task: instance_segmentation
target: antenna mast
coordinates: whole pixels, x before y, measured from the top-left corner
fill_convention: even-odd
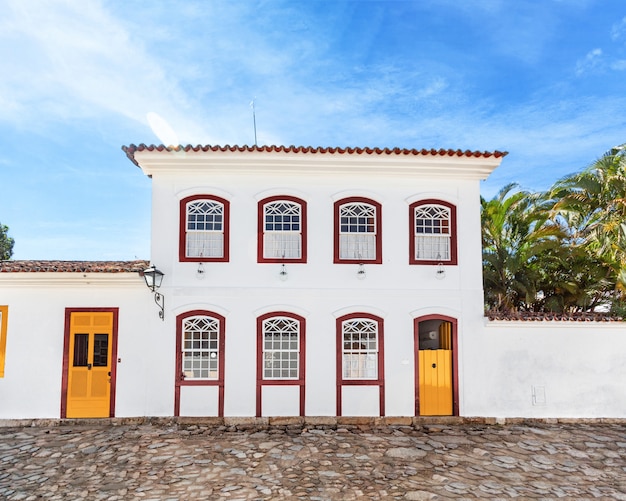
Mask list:
[[[257,135],[256,124],[255,107],[255,103],[254,99],[253,99],[250,104],[250,105],[252,109],[253,118],[254,138],[254,143],[256,147],[257,145]]]

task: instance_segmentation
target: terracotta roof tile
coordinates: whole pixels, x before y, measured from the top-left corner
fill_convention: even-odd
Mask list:
[[[0,261],[0,273],[66,272],[93,273],[125,273],[140,272],[149,267],[150,263],[146,260],[124,261],[62,261],[11,260],[7,261]]]
[[[518,311],[504,312],[490,310],[485,312],[485,316],[492,321],[568,321],[589,322],[593,321],[598,322],[605,322],[624,321],[624,319],[609,313],[597,312],[582,312],[564,313],[542,312],[523,312]]]
[[[391,148],[349,147],[344,148],[336,147],[290,146],[275,145],[249,146],[226,145],[222,146],[214,145],[181,145],[168,147],[164,145],[149,145],[143,144],[136,145],[122,146],[122,149],[130,160],[138,166],[134,156],[135,152],[150,151],[183,151],[206,152],[210,151],[233,152],[260,152],[269,153],[273,152],[284,153],[319,154],[340,154],[361,155],[365,154],[388,155],[441,156],[472,157],[497,158],[506,156],[509,152],[493,151],[495,152],[445,149],[415,149]]]

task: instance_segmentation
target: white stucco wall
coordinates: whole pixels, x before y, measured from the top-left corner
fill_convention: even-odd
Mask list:
[[[479,184],[476,180],[414,177],[407,179],[379,174],[365,177],[298,172],[286,173],[263,169],[258,173],[229,173],[227,169],[206,173],[181,171],[152,172],[153,198],[152,261],[166,274],[161,291],[167,296],[165,329],[174,332],[176,315],[195,309],[214,311],[226,317],[225,415],[250,416],[256,413],[256,317],[272,311],[286,311],[302,315],[306,321],[306,415],[336,415],[336,318],[352,312],[367,312],[384,318],[385,345],[386,415],[414,415],[415,407],[413,318],[429,314],[443,314],[459,319],[460,338],[482,327],[482,282],[480,264]],[[274,195],[290,195],[306,200],[308,216],[308,258],[306,264],[286,263],[288,281],[279,281],[280,264],[257,263],[257,205],[259,200]],[[202,278],[197,273],[198,263],[178,261],[178,247],[180,199],[197,194],[217,195],[230,201],[230,260],[226,263],[204,263]],[[369,197],[382,205],[383,264],[365,264],[367,279],[357,280],[357,264],[333,264],[333,205],[336,200],[351,196]],[[457,206],[458,266],[446,266],[446,277],[440,281],[433,265],[409,265],[409,205],[418,200],[436,198]],[[371,388],[345,388],[344,414],[378,414],[378,390]],[[278,391],[265,387],[263,402],[263,415],[283,415],[286,407],[297,409],[297,390],[288,402],[268,397]],[[186,405],[181,393],[181,412]]]
[[[118,285],[102,282],[102,274],[85,278],[74,276],[68,280],[68,274],[56,273],[57,279],[34,281],[35,273],[3,274],[0,280],[0,304],[8,306],[8,327],[4,378],[0,378],[0,419],[23,418],[60,418],[65,314],[66,308],[119,308],[118,327],[118,356],[117,369],[116,416],[172,415],[173,390],[174,334],[163,329],[162,323],[157,314],[158,310],[142,278],[133,273],[130,284]]]
[[[626,417],[626,325],[622,323],[582,322],[514,322],[490,321],[474,335],[463,351],[464,371],[461,375],[464,400],[463,414],[471,416],[522,417]]]

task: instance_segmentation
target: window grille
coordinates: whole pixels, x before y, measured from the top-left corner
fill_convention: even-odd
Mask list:
[[[415,207],[415,232],[414,236],[415,242],[415,260],[430,260],[449,261],[451,258],[451,233],[450,229],[451,213],[449,208],[437,205],[423,205]]]
[[[302,210],[300,204],[284,201],[278,201],[269,203],[264,206],[263,258],[271,258],[298,259],[302,257]]]
[[[196,316],[183,319],[182,369],[186,379],[218,379],[219,375],[219,320],[209,317]]]
[[[343,379],[377,379],[378,375],[378,327],[377,322],[365,319],[354,319],[352,320],[344,321],[342,325],[343,350]]]
[[[263,379],[299,379],[300,335],[300,326],[298,321],[287,317],[273,317],[263,321]]]
[[[339,257],[342,259],[365,260],[376,260],[376,208],[372,205],[360,203],[353,203],[340,206]]]
[[[199,200],[187,203],[186,247],[186,257],[199,257],[220,258],[224,256],[224,207],[221,203],[210,200]]]

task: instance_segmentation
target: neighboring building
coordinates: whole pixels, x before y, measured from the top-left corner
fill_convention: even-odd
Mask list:
[[[300,148],[292,147],[179,147],[132,145],[122,149],[153,180],[151,263],[165,274],[159,293],[164,298],[163,321],[139,273],[149,262],[110,263],[46,263],[4,262],[0,265],[0,418],[131,416],[356,416],[485,415],[494,416],[594,414],[585,407],[540,408],[550,386],[542,372],[529,380],[516,379],[515,373],[533,372],[526,352],[517,361],[503,337],[485,326],[483,311],[479,183],[499,165],[505,153],[436,150]],[[607,416],[626,411],[621,401]],[[497,366],[512,379],[499,381]],[[500,354],[510,361],[504,368]]]

